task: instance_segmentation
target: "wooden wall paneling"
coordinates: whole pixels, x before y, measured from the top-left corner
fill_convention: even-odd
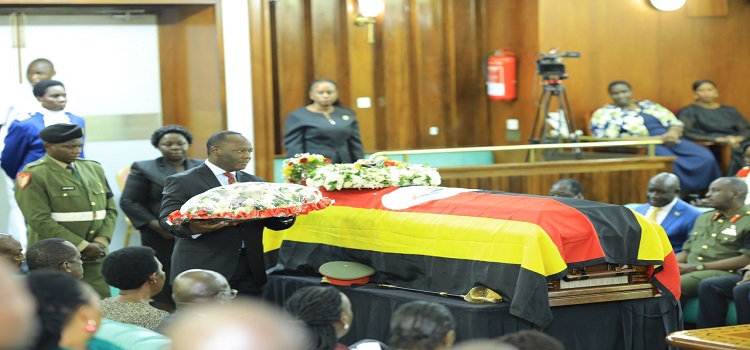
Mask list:
[[[416,83],[411,73],[412,68],[410,59],[414,54],[411,48],[410,37],[411,28],[410,13],[413,9],[410,5],[411,0],[393,0],[385,2],[385,11],[388,15],[383,18],[382,48],[377,49],[377,58],[382,61],[382,73],[377,79],[382,82],[382,100],[377,101],[380,106],[378,118],[384,121],[378,131],[379,144],[381,140],[385,149],[406,149],[416,147],[420,135],[417,131],[419,126],[415,113],[418,113],[415,89]]]
[[[348,26],[343,23],[347,16],[345,7],[347,3],[337,0],[316,0],[309,2],[310,10],[310,23],[312,71],[313,79],[326,78],[335,81],[339,87],[339,99],[346,105],[351,105],[349,86],[347,43]]]
[[[377,123],[376,114],[378,102],[375,86],[376,77],[383,76],[375,72],[380,72],[383,67],[376,67],[375,52],[376,45],[380,45],[382,32],[378,32],[377,28],[382,28],[383,14],[377,20],[376,29],[375,44],[368,44],[367,39],[367,27],[357,27],[353,23],[359,11],[353,10],[343,16],[347,29],[345,38],[348,58],[349,82],[349,107],[355,111],[359,123],[361,137],[365,150],[368,154],[377,148]],[[371,103],[371,108],[357,108],[356,103],[357,97],[370,97]],[[348,0],[344,3],[348,9],[357,9],[357,0]]]
[[[277,66],[275,73],[276,111],[276,117],[279,121],[279,133],[277,137],[277,145],[283,145],[284,127],[286,118],[290,112],[308,104],[309,100],[308,87],[313,78],[313,58],[311,50],[311,37],[309,9],[309,2],[305,0],[281,0],[275,2],[274,19],[274,40],[276,50],[273,57]],[[278,149],[278,153],[285,154],[286,150]]]
[[[729,15],[729,8],[727,0],[691,0],[686,2],[686,8],[688,17],[721,17]]]
[[[403,116],[413,118],[418,121],[417,128],[408,131],[418,138],[417,148],[433,148],[442,147],[446,142],[444,121],[446,105],[445,92],[445,68],[446,52],[443,39],[445,35],[443,17],[442,0],[413,0],[412,4],[411,21],[412,54],[409,58],[414,68],[413,75],[418,96],[412,105],[416,105],[411,116]],[[427,130],[432,127],[437,127],[439,131],[438,135],[430,135]]]
[[[487,108],[489,116],[491,143],[495,145],[513,143],[506,140],[506,121],[511,118],[518,119],[520,123],[521,143],[527,143],[530,137],[539,90],[536,86],[535,62],[538,50],[538,1],[492,0],[476,0],[479,15],[477,22],[479,26],[480,50],[481,57],[492,51],[506,47],[510,47],[515,53],[518,60],[517,73],[517,86],[518,96],[515,101],[507,102],[490,102],[486,96],[486,88],[483,77],[479,78],[483,98],[481,103]]]
[[[226,128],[226,108],[224,104],[223,51],[220,46],[220,32],[216,29],[221,26],[220,19],[214,6],[182,6],[166,8],[158,18],[159,29],[162,94],[162,110],[165,124],[178,124],[186,126],[194,135],[194,144],[199,146],[191,148],[190,156],[205,157],[205,150],[198,145],[204,145],[209,136],[215,132]]]
[[[481,66],[484,55],[480,50],[481,34],[481,19],[476,1],[464,2],[457,2],[451,1],[446,12],[451,20],[451,24],[447,29],[452,40],[450,47],[452,80],[448,83],[452,97],[451,124],[448,131],[451,136],[448,147],[459,147],[491,144],[489,116],[487,112],[487,101]]]
[[[254,155],[256,159],[256,169],[255,174],[266,179],[273,179],[275,173],[282,169],[274,169],[273,162],[276,152],[276,135],[278,135],[278,120],[276,116],[274,105],[274,71],[272,55],[272,40],[271,9],[272,3],[264,0],[249,0],[249,5],[251,60],[252,90],[254,125],[255,134]]]
[[[658,79],[663,82],[660,99],[667,107],[680,108],[693,102],[692,82],[699,79],[710,79],[717,83],[720,93],[719,102],[735,107],[747,117],[750,116],[750,101],[745,97],[748,89],[747,80],[741,77],[750,75],[750,65],[747,64],[750,53],[750,45],[737,35],[746,30],[747,20],[750,16],[750,3],[742,0],[730,0],[728,4],[729,8],[729,15],[725,17],[696,17],[678,16],[666,16],[662,18],[661,27],[665,29],[659,34],[659,45],[664,46],[659,56],[685,59],[661,60]]]

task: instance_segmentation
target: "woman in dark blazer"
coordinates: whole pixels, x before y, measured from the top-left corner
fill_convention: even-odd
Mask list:
[[[284,142],[288,157],[293,157],[299,153],[321,154],[335,163],[353,163],[364,156],[359,127],[353,111],[340,105],[338,101],[338,89],[335,82],[325,79],[319,79],[312,82],[309,89],[309,97],[312,103],[294,111],[287,116]]]
[[[158,221],[162,197],[162,191],[166,177],[199,166],[204,161],[187,157],[188,149],[193,140],[193,136],[186,128],[176,125],[168,125],[158,129],[152,134],[151,142],[163,155],[153,160],[138,161],[133,163],[120,200],[121,207],[135,228],[140,231],[142,244],[155,250],[157,258],[163,263],[165,272],[169,281],[170,262],[174,246],[174,236],[160,227]],[[154,306],[169,311],[174,307],[171,297],[172,291],[170,285],[165,285],[164,289],[154,297]]]

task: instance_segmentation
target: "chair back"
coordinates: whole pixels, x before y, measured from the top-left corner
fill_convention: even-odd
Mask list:
[[[131,166],[126,166],[118,171],[116,175],[117,182],[120,189],[120,191],[124,189],[127,178],[129,175],[131,168]]]

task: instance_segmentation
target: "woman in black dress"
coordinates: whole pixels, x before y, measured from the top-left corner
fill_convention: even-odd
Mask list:
[[[309,97],[312,103],[296,110],[289,114],[286,121],[286,130],[284,138],[284,142],[288,157],[293,157],[297,154],[302,153],[320,154],[330,159],[334,163],[353,163],[364,156],[359,127],[354,112],[338,103],[338,88],[335,82],[325,79],[319,79],[312,82],[309,89]]]
[[[695,102],[683,108],[678,114],[678,118],[685,124],[684,134],[686,138],[696,141],[708,141],[720,144],[726,144],[732,147],[732,160],[727,173],[730,177],[744,166],[743,155],[743,150],[750,142],[750,122],[734,107],[723,105],[716,101],[719,96],[715,83],[709,80],[699,80],[692,84]]]

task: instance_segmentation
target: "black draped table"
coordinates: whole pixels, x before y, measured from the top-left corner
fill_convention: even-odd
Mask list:
[[[473,304],[457,299],[399,290],[385,289],[372,285],[351,287],[337,287],[350,298],[354,315],[354,321],[349,332],[341,341],[347,345],[362,339],[375,339],[386,342],[391,313],[400,305],[413,300],[424,300],[442,303],[450,309],[456,321],[457,341],[475,338],[492,338],[525,329],[538,329],[560,340],[568,350],[583,349],[639,350],[668,349],[664,338],[670,333],[681,329],[681,314],[678,306],[663,297],[557,307],[551,307],[553,318],[548,327],[542,329],[529,322],[510,314],[509,303],[491,304]],[[320,277],[308,277],[272,275],[266,288],[266,297],[281,305],[296,289],[320,283]]]

